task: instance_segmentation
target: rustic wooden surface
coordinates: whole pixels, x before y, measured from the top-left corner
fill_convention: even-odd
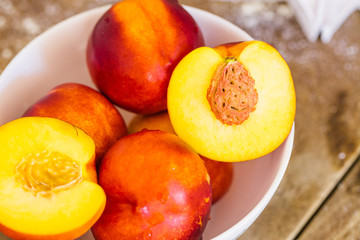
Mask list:
[[[255,222],[239,239],[360,239],[360,163],[359,159],[360,147],[360,24],[360,12],[355,12],[337,32],[330,43],[326,44],[319,42],[311,43],[306,40],[290,8],[284,3],[267,3],[252,1],[247,2],[204,0],[180,0],[181,3],[206,10],[227,19],[245,30],[256,39],[268,42],[280,51],[289,65],[293,75],[297,98],[297,107],[295,141],[293,152],[287,171],[276,193],[264,211]],[[53,1],[31,0],[0,0],[0,74],[12,58],[31,40],[53,25],[69,17],[85,10],[115,2],[110,0],[89,0],[81,1],[71,0]]]

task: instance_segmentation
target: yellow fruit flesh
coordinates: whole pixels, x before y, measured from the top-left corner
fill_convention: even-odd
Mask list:
[[[37,153],[31,153],[23,157],[22,161],[16,166],[16,174],[15,178],[23,185],[24,190],[27,190],[31,192],[35,195],[50,196],[54,193],[71,188],[71,187],[82,181],[81,168],[78,162],[59,152],[51,152],[44,150],[43,152]]]
[[[259,96],[255,111],[251,113],[249,118],[239,125],[230,125],[224,124],[215,117],[206,98],[206,91],[211,82],[212,77],[219,64],[223,62],[223,57],[212,48],[204,47],[196,49],[185,57],[174,70],[168,89],[168,111],[173,126],[177,134],[182,138],[200,154],[211,159],[222,161],[242,161],[257,158],[271,152],[284,141],[291,129],[295,113],[295,92],[289,68],[278,52],[270,46],[261,42],[256,41],[246,43],[237,59],[250,73],[255,82],[255,87]]]
[[[94,158],[95,147],[92,139],[81,130],[76,128],[71,125],[56,119],[40,117],[26,117],[11,122],[0,127],[0,187],[0,227],[12,231],[20,238],[36,236],[42,236],[51,240],[51,236],[59,235],[73,231],[87,224],[103,210],[105,203],[105,195],[102,189],[96,182],[96,176]],[[75,231],[73,238],[78,237],[88,229],[83,229],[81,233]]]

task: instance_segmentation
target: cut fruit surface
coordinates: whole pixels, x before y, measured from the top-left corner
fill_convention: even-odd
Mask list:
[[[73,239],[82,235],[91,227],[100,216],[105,206],[106,197],[104,192],[97,182],[95,163],[95,146],[93,140],[81,130],[65,122],[53,118],[39,117],[24,117],[0,126],[0,231],[14,239]]]
[[[287,64],[278,51],[266,43],[259,41],[244,42],[224,44],[215,48],[203,47],[197,49],[188,54],[176,67],[171,78],[168,90],[168,109],[171,122],[177,134],[200,154],[204,156],[215,160],[232,162],[249,160],[263,156],[277,148],[285,140],[291,129],[294,121],[296,105],[295,92],[291,73]],[[236,62],[231,66],[225,65],[229,59]],[[226,74],[219,75],[219,70]],[[218,92],[214,92],[215,88],[219,88]],[[242,112],[232,113],[233,110]],[[231,75],[227,72],[232,70]]]

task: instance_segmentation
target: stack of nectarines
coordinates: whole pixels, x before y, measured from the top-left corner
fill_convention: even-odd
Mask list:
[[[91,228],[95,239],[200,239],[209,219],[211,206],[221,199],[230,188],[233,175],[233,163],[257,158],[273,151],[284,141],[291,129],[295,113],[295,93],[292,78],[287,64],[276,49],[261,41],[225,43],[213,48],[205,47],[202,33],[191,15],[175,0],[124,0],[115,4],[98,20],[89,39],[86,52],[87,66],[96,89],[77,83],[68,83],[57,86],[36,102],[19,118],[0,126],[0,231],[15,239],[73,239],[79,237]],[[124,109],[137,114],[129,123],[125,123],[119,109]]]

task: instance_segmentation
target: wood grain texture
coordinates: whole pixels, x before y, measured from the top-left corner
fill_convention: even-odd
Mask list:
[[[344,179],[336,188],[334,192],[327,200],[317,213],[309,224],[300,235],[298,239],[300,240],[311,239],[332,239],[347,240],[360,239],[360,159],[358,159],[354,167],[349,172]]]
[[[323,44],[319,42],[311,43],[307,41],[296,21],[293,14],[286,4],[280,3],[242,3],[218,1],[211,1],[202,6],[207,10],[225,18],[241,27],[256,39],[267,41],[279,50],[289,65],[293,75],[297,98],[297,107],[295,141],[293,153],[285,176],[278,190],[268,206],[255,222],[239,239],[293,239],[297,236],[327,198],[355,160],[359,153],[360,133],[358,126],[360,118],[360,98],[358,92],[360,88],[359,76],[360,72],[360,60],[358,56],[360,45],[360,34],[352,30],[359,27],[359,13],[354,13],[336,34],[330,44]],[[194,1],[182,1],[192,5]]]

